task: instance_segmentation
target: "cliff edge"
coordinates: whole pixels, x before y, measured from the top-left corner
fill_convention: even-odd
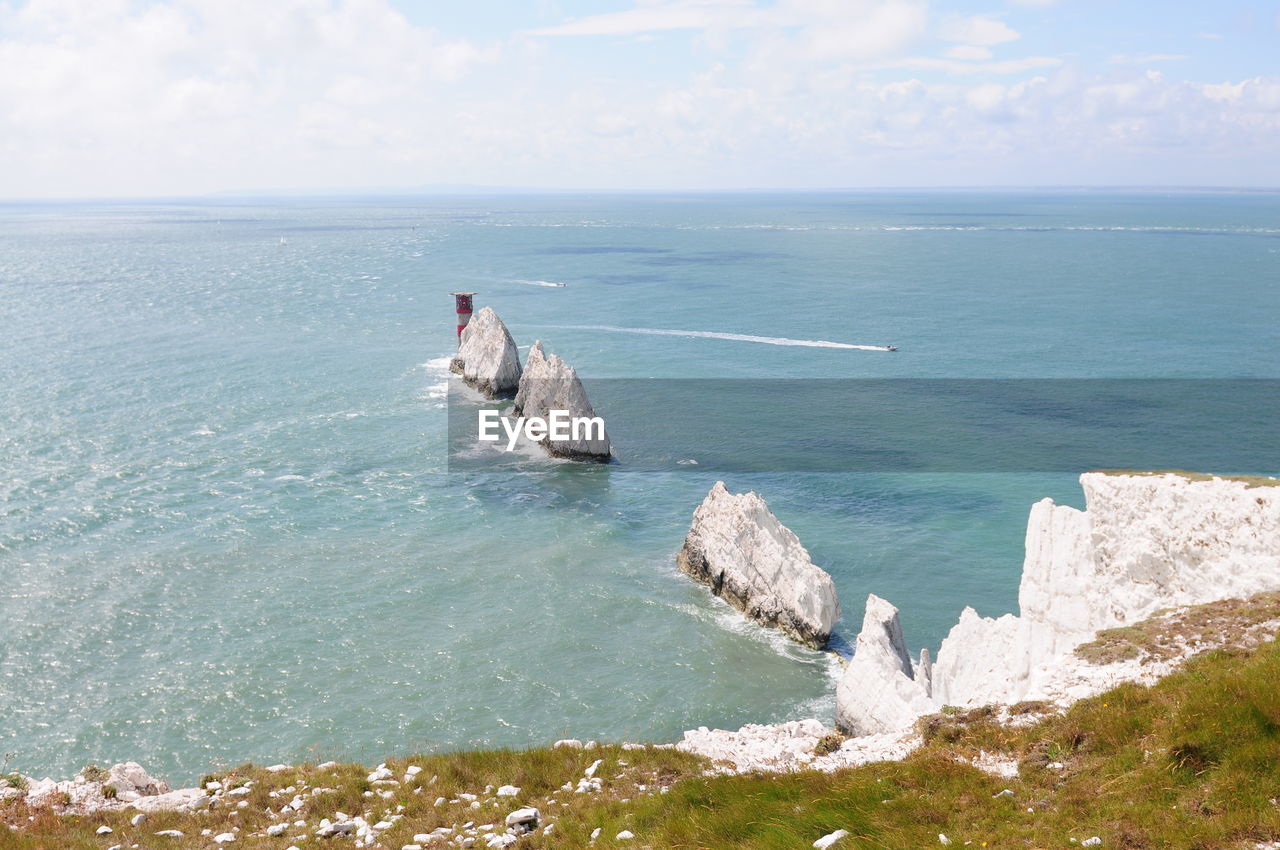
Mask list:
[[[1259,486],[1252,480],[1165,473],[1094,473],[1079,478],[1087,501],[1084,512],[1044,499],[1031,508],[1026,537],[1026,552],[1019,594],[1020,614],[987,619],[968,607],[942,644],[929,676],[903,680],[903,665],[883,653],[846,667],[837,694],[837,726],[848,733],[907,727],[919,715],[950,705],[958,706],[1052,698],[1073,650],[1103,630],[1136,623],[1161,610],[1248,596],[1280,588],[1280,486]],[[890,689],[902,695],[898,703],[872,702],[858,696]],[[871,603],[863,630],[874,633],[882,616],[871,617]]]

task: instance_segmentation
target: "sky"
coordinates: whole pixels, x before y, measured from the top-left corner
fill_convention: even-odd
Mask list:
[[[0,199],[171,196],[242,192],[393,191],[460,185],[599,190],[697,190],[987,186],[1197,186],[1280,187],[1280,0],[670,0],[0,0]]]

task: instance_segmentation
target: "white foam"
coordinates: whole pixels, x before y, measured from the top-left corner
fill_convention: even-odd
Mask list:
[[[442,357],[432,359],[421,365],[431,371],[442,372],[448,372],[451,363],[453,359],[452,355],[447,355]]]
[[[593,330],[611,332],[713,339],[756,343],[773,345],[872,351],[887,351],[892,350],[887,346],[878,346],[854,344],[822,340],[795,339],[720,332],[646,328],[634,328],[600,325],[557,325],[548,327],[573,330]]]
[[[566,284],[562,282],[555,282],[539,280],[513,279],[513,282],[526,285],[546,287],[557,288],[562,288],[566,286]]]

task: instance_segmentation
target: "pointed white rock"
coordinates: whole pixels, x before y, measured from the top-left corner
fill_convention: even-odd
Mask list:
[[[463,330],[460,347],[451,364],[452,371],[459,373],[467,383],[488,397],[492,398],[512,395],[518,388],[522,373],[516,345],[505,325],[492,308],[486,306],[477,313]]]
[[[515,399],[515,412],[519,415],[550,420],[552,411],[562,411],[569,420],[589,421],[597,418],[576,371],[556,354],[545,355],[540,339],[531,347]],[[539,444],[552,456],[576,460],[606,462],[611,458],[611,446],[602,418],[596,427],[580,427],[576,437],[570,432],[570,439],[561,440],[543,439]]]
[[[861,630],[856,640],[853,657],[845,669],[838,684],[836,726],[851,737],[897,731],[910,725],[918,716],[932,712],[927,675],[916,677],[901,630],[898,608],[873,594],[868,596]],[[922,661],[927,662],[927,654],[922,653]]]
[[[812,648],[825,647],[840,613],[834,584],[829,574],[815,565],[795,534],[783,525],[769,509],[764,499],[755,493],[729,494],[723,482],[717,482],[701,505],[694,512],[692,524],[676,560],[681,570],[710,587],[712,591],[758,622],[778,628]]]

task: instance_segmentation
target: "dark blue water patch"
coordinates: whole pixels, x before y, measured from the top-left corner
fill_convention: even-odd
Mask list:
[[[690,264],[718,264],[751,262],[772,259],[785,259],[790,255],[774,252],[734,251],[710,251],[690,254],[674,254],[641,258],[635,262],[659,266],[676,266]]]
[[[670,281],[669,275],[650,273],[631,273],[629,274],[599,274],[587,276],[586,280],[613,286],[629,286],[641,284],[662,284]],[[682,288],[689,288],[688,284],[682,282]]]
[[[1008,218],[1039,217],[1044,217],[1044,213],[1002,212],[929,212],[902,212],[900,215],[918,217],[946,217],[955,218],[964,217],[985,218],[1004,217]]]
[[[607,246],[557,246],[543,249],[535,253],[558,255],[586,255],[609,254],[667,254],[672,253],[673,249],[649,247]]]
[[[396,231],[417,229],[415,225],[358,225],[336,224],[326,224],[324,225],[300,225],[280,226],[273,228],[273,231],[292,232],[342,232],[365,231]]]
[[[159,225],[215,225],[238,224],[250,224],[261,223],[264,219],[254,218],[213,218],[192,217],[188,218],[163,218],[147,219],[148,223]]]
[[[620,469],[637,471],[766,473],[909,472],[1082,472],[1094,469],[1194,469],[1226,474],[1273,474],[1280,469],[1280,443],[1273,425],[1280,417],[1280,380],[1039,380],[925,379],[796,380],[736,379],[643,380],[593,380],[588,387],[596,410],[605,417]],[[477,443],[475,408],[455,403],[451,392],[449,421],[450,471],[465,471],[511,461],[501,455],[478,458],[459,452]]]

